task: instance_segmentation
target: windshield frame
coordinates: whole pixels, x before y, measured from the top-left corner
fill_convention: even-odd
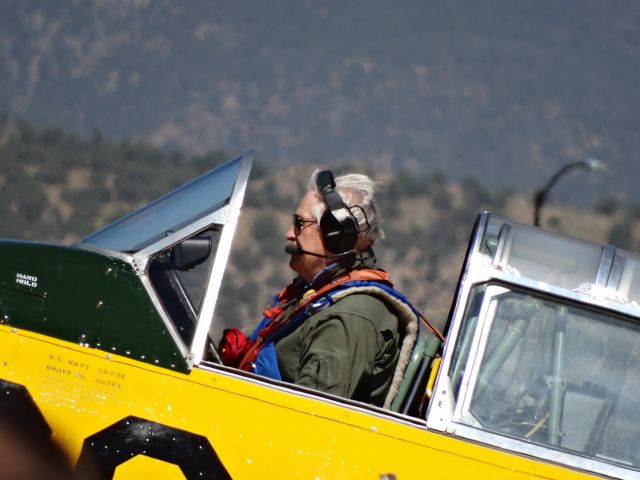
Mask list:
[[[607,295],[598,295],[598,288],[591,291],[578,288],[567,289],[529,277],[511,269],[502,261],[508,230],[528,231],[532,227],[482,213],[476,221],[458,285],[447,327],[447,338],[439,371],[427,414],[427,427],[510,451],[532,456],[554,463],[581,470],[623,479],[640,478],[640,471],[634,467],[626,467],[603,458],[591,457],[531,442],[483,429],[465,413],[472,397],[493,319],[491,310],[494,306],[494,299],[508,290],[512,290],[556,301],[560,304],[570,305],[634,322],[640,321],[640,309],[634,302],[626,302],[607,294],[614,293],[623,268],[619,260],[622,255],[638,256],[609,246],[601,246],[602,258],[592,284],[603,289]],[[481,299],[476,322],[471,335],[471,344],[465,365],[465,371],[455,399],[451,376],[455,356],[465,339],[463,335],[465,318],[477,287],[486,287]],[[536,234],[542,232],[558,238],[558,234],[536,229]],[[492,241],[491,251],[487,251],[488,240]]]
[[[253,161],[254,150],[251,149],[242,154],[170,192],[86,237],[75,245],[82,248],[104,253],[121,258],[131,264],[168,329],[174,341],[191,367],[202,361],[210,328],[214,320],[214,313],[223,276],[225,272]],[[214,256],[208,276],[204,282],[204,291],[193,338],[190,345],[186,345],[177,330],[176,326],[163,306],[162,302],[149,276],[149,268],[151,260],[179,243],[213,227],[218,227],[220,232],[216,250],[210,253]],[[164,235],[140,249],[134,252],[114,250],[92,243],[91,239],[99,238],[100,233],[117,227],[138,213],[148,211],[151,206],[164,202],[171,202],[177,192],[190,194],[188,190],[204,179],[219,172],[236,162],[234,177],[227,179],[233,183],[228,186],[229,196],[220,203],[219,198],[195,216],[187,213],[188,221],[183,222],[179,228]],[[195,194],[201,197],[208,193],[200,187]],[[150,238],[160,237],[156,231]],[[207,203],[205,198],[199,205]]]
[[[457,400],[452,401],[453,408],[448,431],[454,431],[456,435],[520,453],[530,455],[556,463],[560,463],[576,468],[623,479],[640,478],[640,468],[632,466],[625,468],[622,460],[591,456],[559,446],[547,445],[531,441],[502,432],[485,428],[477,418],[472,409],[475,391],[478,386],[489,344],[489,340],[493,325],[497,318],[496,313],[498,302],[502,296],[513,292],[522,295],[531,295],[543,301],[584,311],[589,311],[596,314],[630,322],[637,323],[637,319],[625,318],[617,312],[600,309],[564,298],[557,298],[511,285],[491,281],[487,284],[476,285],[475,288],[485,288],[476,326],[472,335],[472,342],[466,362],[466,368],[461,381]]]

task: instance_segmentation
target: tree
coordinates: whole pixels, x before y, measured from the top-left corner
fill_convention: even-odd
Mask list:
[[[619,206],[619,202],[615,197],[611,196],[607,196],[602,198],[598,201],[594,207],[594,211],[601,214],[606,215],[611,215],[615,214],[618,210]]]
[[[632,227],[633,223],[627,217],[620,222],[615,224],[612,228],[609,234],[609,243],[617,247],[630,250],[633,249],[633,242]]]

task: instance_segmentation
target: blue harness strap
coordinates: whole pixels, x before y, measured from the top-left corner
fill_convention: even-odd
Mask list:
[[[258,355],[254,364],[253,373],[277,380],[282,380],[281,374],[279,368],[275,348],[275,342],[267,342],[261,350]]]

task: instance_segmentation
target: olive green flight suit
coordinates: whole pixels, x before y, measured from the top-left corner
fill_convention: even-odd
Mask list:
[[[322,391],[376,405],[382,406],[390,386],[399,355],[400,334],[399,321],[394,312],[383,300],[368,294],[356,293],[343,298],[313,315],[285,337],[278,340],[275,345],[278,364],[283,380]],[[341,265],[327,277],[312,285],[316,291],[330,281],[355,268],[375,268],[375,254],[369,249],[360,253],[350,267]],[[287,306],[285,311],[291,312],[299,301],[294,301]]]

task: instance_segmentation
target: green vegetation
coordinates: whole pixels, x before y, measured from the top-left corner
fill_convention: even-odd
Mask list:
[[[594,184],[638,202],[636,151],[640,151],[637,114],[640,109],[640,2],[632,0],[602,1],[407,0],[390,5],[389,1],[345,2],[338,0],[315,2],[278,1],[260,10],[260,2],[92,1],[3,1],[1,11],[0,110],[44,124],[51,123],[87,133],[99,125],[106,137],[121,138],[128,136],[152,138],[156,144],[189,149],[213,149],[221,145],[255,145],[272,168],[318,158],[336,163],[365,161],[378,167],[414,167],[416,171],[444,171],[449,178],[460,179],[471,173],[496,188],[528,189],[538,186],[563,164],[589,155],[602,159],[615,175],[600,176]],[[145,153],[136,142],[110,143],[96,130],[89,141],[75,138],[78,147],[67,157],[42,165],[42,181],[61,181],[67,170],[58,167],[81,160],[110,165],[99,157],[154,154],[154,148]],[[29,144],[38,138],[50,146],[74,140],[57,128],[42,132],[23,129],[23,140]],[[142,194],[139,179],[147,173],[128,165],[131,175],[122,179],[122,197],[132,199]],[[591,200],[592,191],[575,182],[572,190],[563,188],[564,198]],[[409,176],[399,183],[408,192],[423,192],[420,179]],[[441,192],[436,205],[447,205],[447,195]]]
[[[90,139],[55,128],[36,128],[25,122],[15,124],[0,121],[0,213],[2,217],[0,236],[6,237],[55,241],[74,240],[87,234],[123,213],[143,204],[213,167],[226,159],[227,155],[220,151],[202,156],[185,157],[178,152],[167,152],[144,142],[126,140],[119,142],[105,140],[99,131],[94,131]]]
[[[226,160],[231,157],[221,150],[198,156],[187,156],[177,150],[168,152],[141,141],[111,141],[96,130],[87,138],[55,128],[36,128],[24,122],[15,124],[0,120],[0,237],[59,242],[72,242]],[[386,238],[376,249],[380,265],[391,273],[397,287],[419,306],[428,305],[427,315],[442,325],[446,316],[473,223],[478,212],[484,210],[521,219],[530,219],[529,202],[522,213],[513,208],[523,200],[513,193],[487,188],[471,177],[458,183],[450,181],[443,175],[401,170],[386,180],[378,196]],[[257,161],[248,186],[243,213],[218,307],[219,314],[228,322],[248,327],[254,325],[270,300],[292,277],[283,248],[290,215],[303,193],[311,168],[301,166],[273,170]],[[585,229],[568,233],[632,249],[639,247],[634,228],[640,219],[640,206],[625,207],[611,196],[596,204],[593,212],[582,212]],[[545,228],[563,230],[576,218],[576,212],[555,208],[544,217]],[[367,167],[349,166],[350,171],[367,171]],[[591,229],[592,223],[600,225],[598,231]]]

